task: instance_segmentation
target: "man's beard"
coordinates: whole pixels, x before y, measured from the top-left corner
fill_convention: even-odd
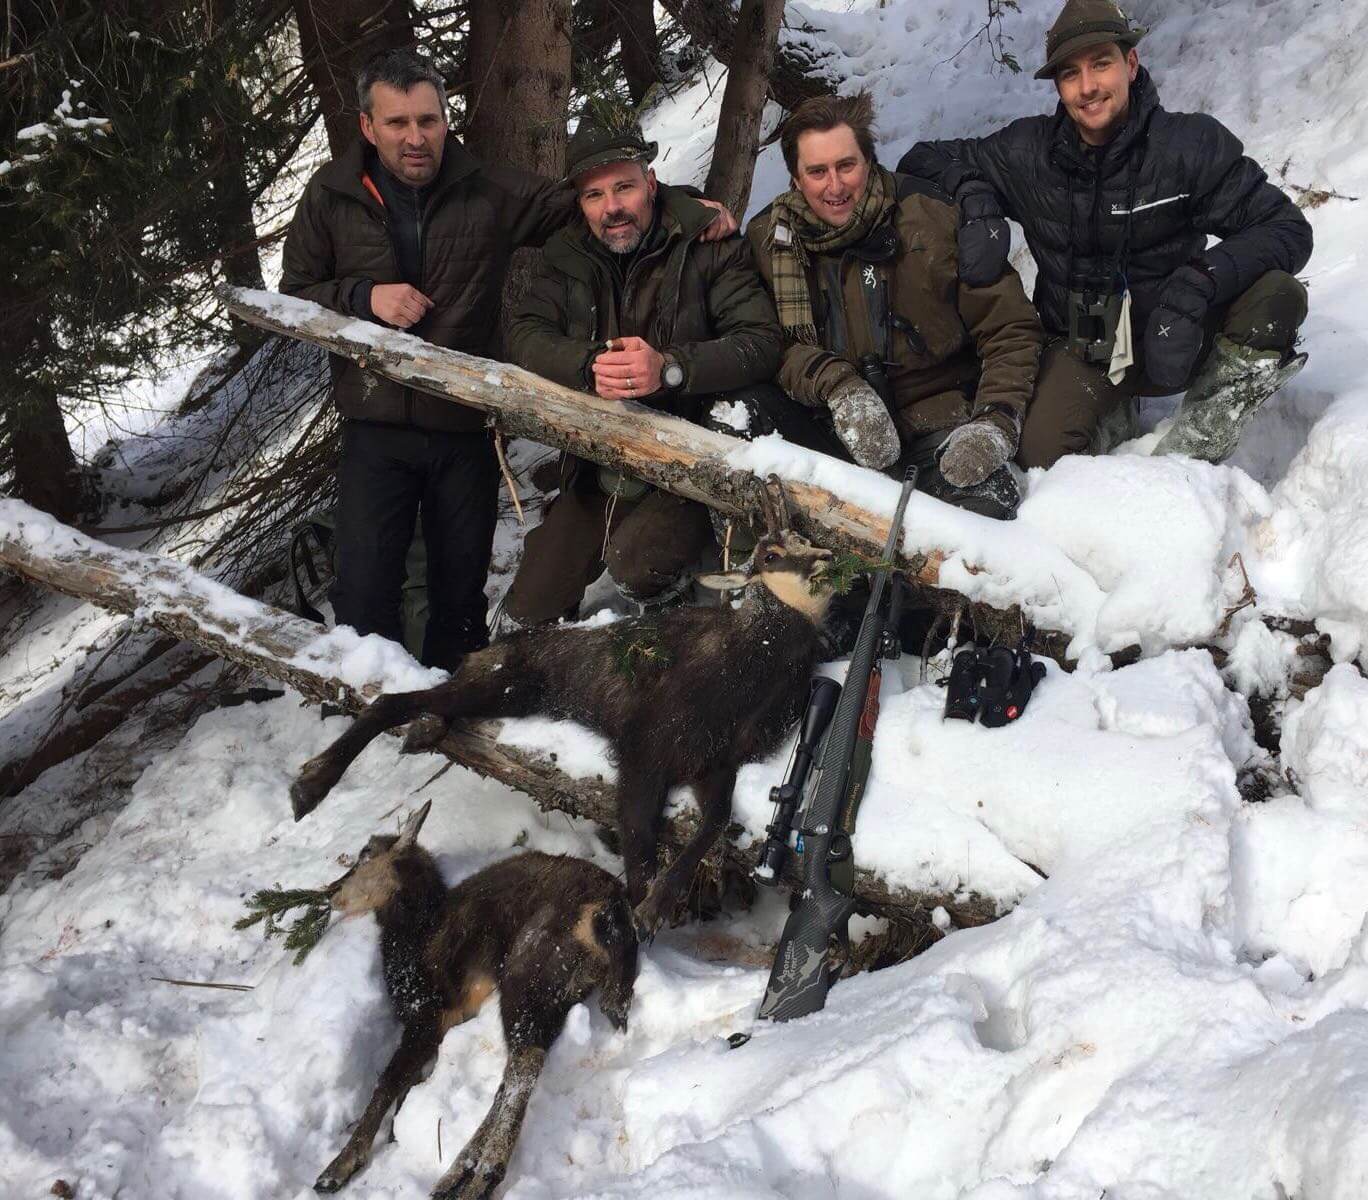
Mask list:
[[[645,234],[634,222],[614,230],[611,235],[618,240],[610,241],[608,225],[628,214],[614,213],[604,218],[602,241],[611,252],[620,255],[627,255],[635,252],[639,247]]]

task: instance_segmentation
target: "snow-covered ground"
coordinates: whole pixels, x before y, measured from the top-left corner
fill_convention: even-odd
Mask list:
[[[907,887],[980,893],[1013,910],[987,928],[955,930],[913,961],[839,984],[822,1015],[784,1026],[752,1026],[782,908],[774,899],[722,923],[664,934],[644,955],[629,1032],[617,1035],[592,1005],[573,1014],[534,1099],[503,1195],[528,1200],[574,1197],[1034,1200],[1362,1200],[1368,1186],[1368,685],[1356,666],[1368,624],[1368,387],[1362,376],[1368,233],[1368,0],[1135,1],[1133,16],[1154,30],[1140,48],[1169,107],[1208,110],[1230,124],[1276,178],[1352,197],[1315,206],[1307,369],[1251,428],[1232,466],[1214,468],[1134,454],[1065,462],[1033,478],[1020,521],[990,528],[917,499],[908,535],[955,546],[946,578],[989,599],[1028,578],[1034,616],[1074,635],[1078,670],[1052,670],[1020,724],[1000,732],[940,722],[941,693],[908,657],[888,673],[871,785],[854,848],[859,860]],[[383,993],[373,921],[340,924],[298,969],[277,944],[231,929],[246,896],[263,885],[314,885],[339,874],[338,860],[428,796],[436,800],[422,837],[453,881],[519,846],[583,854],[615,868],[593,831],[473,775],[375,743],[310,820],[293,823],[285,790],[295,768],[345,727],[288,697],[208,714],[140,774],[126,806],[74,835],[92,845],[61,879],[30,871],[0,902],[0,1197],[37,1200],[64,1178],[79,1197],[300,1198],[343,1141],[398,1033]],[[1027,74],[994,71],[981,43],[955,57],[985,8],[959,0],[800,4],[854,86],[869,85],[880,105],[883,158],[894,161],[915,137],[971,133],[1050,104],[1050,88],[1029,78],[1055,5],[1028,0],[1004,22]],[[437,1179],[490,1103],[504,1061],[496,1011],[450,1032],[431,1078],[415,1090],[350,1193],[361,1198],[418,1196]],[[1226,674],[1243,689],[1287,697],[1293,639],[1264,628],[1260,612],[1315,618],[1341,662],[1283,718],[1281,795],[1242,803],[1236,772],[1260,760],[1247,708],[1204,651],[1175,647],[1209,637],[1242,590],[1237,551],[1259,599],[1232,619]],[[64,676],[42,665],[99,642],[90,610],[56,600],[32,639],[0,658],[0,725],[31,719]],[[716,71],[651,116],[665,180],[700,179],[721,89]],[[509,734],[527,745],[558,745],[567,769],[607,770],[600,746],[578,731],[529,722]],[[735,813],[752,836],[762,829],[784,755],[742,771]],[[784,185],[777,146],[761,156],[753,208]],[[842,487],[887,508],[884,483],[846,475]],[[1118,670],[1101,654],[1137,641],[1148,656]],[[239,983],[251,991],[200,989],[158,980]],[[753,1040],[729,1051],[724,1036],[743,1029]]]

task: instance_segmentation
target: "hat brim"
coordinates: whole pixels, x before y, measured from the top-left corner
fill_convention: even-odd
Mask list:
[[[1071,57],[1080,51],[1093,46],[1114,42],[1126,49],[1133,48],[1148,32],[1147,28],[1134,27],[1124,33],[1113,30],[1094,31],[1079,35],[1064,42],[1034,75],[1037,80],[1052,79],[1063,64]]]
[[[572,182],[578,176],[588,171],[613,163],[634,161],[646,166],[656,157],[659,143],[649,142],[639,149],[623,148],[613,148],[597,152],[574,164],[563,177],[562,182]]]

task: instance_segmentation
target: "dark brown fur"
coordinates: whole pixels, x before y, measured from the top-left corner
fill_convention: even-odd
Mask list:
[[[753,582],[738,608],[678,608],[597,627],[551,627],[524,631],[467,656],[449,681],[427,691],[380,696],[333,745],[305,765],[290,792],[297,819],[317,806],[363,748],[381,732],[427,713],[443,718],[544,715],[575,720],[603,734],[611,742],[618,767],[619,820],[628,891],[641,931],[651,934],[684,896],[703,857],[728,824],[737,767],[773,753],[799,717],[819,651],[819,631],[827,600],[808,585],[831,555],[783,529],[779,509],[766,508],[771,533],[758,544],[748,569]],[[700,808],[699,830],[669,868],[656,879],[659,821],[670,786],[690,784]]]
[[[501,1086],[489,1113],[432,1193],[441,1200],[474,1200],[488,1196],[503,1179],[536,1077],[571,1008],[598,989],[600,1007],[617,1029],[626,1029],[637,967],[638,947],[624,890],[612,876],[585,860],[530,852],[496,863],[448,890],[431,856],[415,840],[429,806],[423,806],[397,838],[373,838],[334,896],[333,907],[350,916],[373,910],[380,926],[384,976],[393,1007],[403,1026],[402,1037],[348,1143],[315,1182],[318,1192],[335,1192],[368,1162],[381,1121],[427,1070],[448,1028],[474,1016],[494,988],[498,989],[508,1060]]]

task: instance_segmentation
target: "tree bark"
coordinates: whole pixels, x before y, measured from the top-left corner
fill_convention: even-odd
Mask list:
[[[54,530],[51,521],[16,501],[0,501],[0,565],[59,591],[113,611],[137,615],[170,634],[293,687],[311,700],[331,702],[355,713],[386,688],[383,677],[359,683],[343,679],[337,664],[347,650],[310,622],[242,596],[173,560],[112,548],[69,529]],[[616,827],[615,786],[601,777],[568,776],[551,758],[499,742],[500,721],[472,722],[447,736],[437,750],[453,761],[525,792],[541,806]],[[940,904],[960,926],[983,924],[998,915],[995,902],[972,894],[930,895],[894,887],[870,871],[857,869],[855,895],[864,908],[913,921]],[[661,844],[675,854],[689,841],[698,819],[692,811],[662,820]],[[722,851],[727,869],[747,876],[758,856],[759,842],[744,851],[727,840]]]
[[[6,419],[9,425],[7,442],[12,460],[15,496],[67,523],[76,521],[81,505],[80,475],[55,392],[29,378],[27,390],[21,395],[8,397],[10,411]]]
[[[415,40],[411,0],[293,0],[305,72],[319,100],[333,158],[343,153],[358,136],[356,78],[359,68],[370,57],[381,50],[414,46]]]
[[[615,22],[621,45],[622,67],[633,104],[640,104],[652,86],[660,80],[659,41],[654,12],[654,0],[614,0]]]
[[[709,173],[703,190],[706,195],[726,205],[740,219],[746,211],[759,144],[760,128],[784,5],[783,0],[742,0],[719,118]]]
[[[521,0],[516,5],[500,0],[470,0],[469,77],[466,139],[476,155],[486,161],[507,164],[554,179],[563,174],[571,72],[571,0]],[[521,297],[540,251],[522,250],[514,254],[503,294],[501,330],[507,327],[508,315]]]
[[[788,40],[781,34],[769,83],[769,94],[786,109],[791,110],[808,97],[835,93],[840,79],[829,73],[825,55],[814,52],[803,43]],[[737,18],[729,0],[661,0],[662,5],[681,25],[694,43],[704,49],[724,65],[730,66],[736,35]]]

